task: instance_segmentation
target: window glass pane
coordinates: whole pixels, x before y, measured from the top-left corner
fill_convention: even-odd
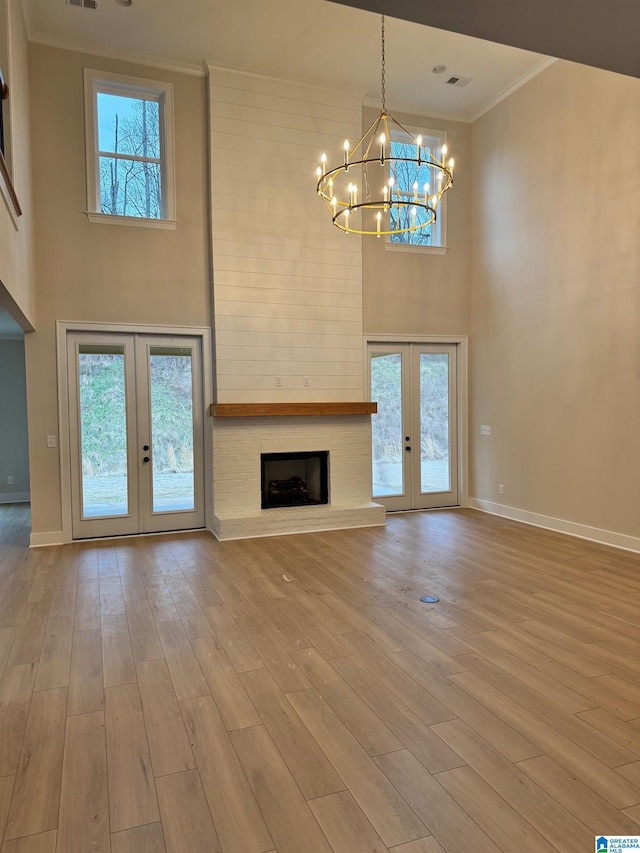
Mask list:
[[[122,160],[107,156],[101,156],[99,164],[100,170],[100,209],[102,213],[126,216],[158,219],[162,217],[161,173],[160,164],[127,160]]]
[[[450,491],[449,417],[449,356],[445,354],[430,354],[420,353],[420,441],[421,493]]]
[[[402,357],[399,353],[371,356],[371,400],[378,402],[378,411],[372,418],[373,466],[373,497],[400,495],[404,494],[403,460],[402,387]]]
[[[195,509],[195,500],[193,441],[193,396],[191,350],[187,348],[172,348],[150,347],[150,371],[153,478],[153,512],[165,512]]]
[[[160,158],[160,136],[159,101],[97,92],[98,140],[99,150],[105,152],[122,153],[141,157]]]
[[[98,347],[81,347],[78,358],[78,371],[80,410],[83,518],[126,515],[128,511],[127,443],[126,431],[124,347],[105,347],[106,352],[97,352]]]
[[[427,165],[414,162],[392,161],[391,167],[395,182],[394,192],[400,191],[406,199],[412,199],[414,194],[414,183],[418,184],[418,197],[424,201],[425,185],[433,188],[431,168]],[[433,245],[434,229],[433,224],[419,230],[398,234],[390,235],[391,242],[416,245]],[[408,206],[390,207],[390,220],[391,228],[407,228],[413,226],[412,215],[412,208]],[[407,158],[411,159],[416,157],[416,142],[403,142],[391,139],[391,153],[393,157]],[[415,224],[419,225],[427,220],[428,213],[420,208],[416,208]],[[423,151],[431,154],[431,149],[423,145]]]

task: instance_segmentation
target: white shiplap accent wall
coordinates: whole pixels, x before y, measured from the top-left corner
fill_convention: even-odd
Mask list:
[[[210,67],[211,186],[217,402],[357,401],[364,399],[362,353],[362,262],[361,239],[354,235],[345,236],[331,225],[326,208],[315,192],[315,170],[323,150],[331,162],[341,162],[345,137],[355,143],[361,136],[361,105],[358,98],[301,84]],[[281,377],[282,387],[276,387],[275,377]]]

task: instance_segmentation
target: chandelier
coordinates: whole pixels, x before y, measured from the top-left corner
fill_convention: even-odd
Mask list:
[[[444,194],[453,184],[454,159],[446,161],[447,146],[443,144],[438,152],[423,144],[422,136],[415,137],[386,111],[385,78],[385,18],[381,15],[381,82],[382,100],[380,113],[356,145],[351,147],[349,140],[344,140],[344,160],[337,166],[327,167],[327,155],[323,153],[317,171],[317,193],[323,200],[336,226],[346,233],[382,236],[421,231],[436,221],[436,210]]]

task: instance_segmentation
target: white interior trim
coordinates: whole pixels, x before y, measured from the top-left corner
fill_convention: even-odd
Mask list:
[[[210,76],[215,72],[231,73],[246,77],[302,86],[306,88],[324,92],[332,92],[356,98],[362,101],[365,94],[363,90],[347,84],[343,86],[330,85],[316,79],[272,74],[229,65],[221,65],[205,59],[203,64]]]
[[[31,535],[31,546],[68,543],[73,542],[71,502],[71,457],[68,400],[67,337],[67,333],[76,331],[134,334],[201,337],[204,424],[204,451],[205,525],[207,529],[212,530],[213,508],[212,489],[213,481],[211,429],[207,400],[213,401],[213,386],[211,350],[211,329],[204,327],[159,326],[137,324],[122,324],[56,321],[56,330],[59,450],[62,528],[60,541],[48,541],[51,537],[56,538],[58,532]]]
[[[368,350],[370,344],[378,343],[401,344],[457,344],[457,352],[458,424],[458,500],[461,507],[469,506],[469,434],[468,423],[469,417],[468,372],[469,360],[467,335],[446,335],[382,334],[366,333],[364,339],[363,367],[364,371],[364,386],[367,399],[371,400],[371,383]]]
[[[558,61],[556,57],[544,57],[534,66],[506,87],[468,117],[469,123],[473,123],[501,102],[510,96],[527,83],[548,68],[553,64]]]
[[[120,50],[106,47],[87,40],[74,39],[50,35],[34,31],[32,26],[28,25],[27,30],[29,42],[66,50],[77,52],[147,67],[151,67],[176,73],[187,74],[200,77],[206,76],[206,71],[201,65],[186,63],[178,61],[125,50]],[[28,9],[28,0],[23,0],[24,9]]]
[[[66,540],[62,531],[48,531],[50,532],[36,533],[30,533],[30,548],[45,547],[66,544],[66,542],[71,540]]]
[[[132,217],[109,214],[104,214],[87,211],[87,217],[89,221],[94,224],[102,224],[162,229],[165,230],[176,230],[177,221],[169,219],[153,219],[141,217]]]
[[[176,216],[173,86],[170,82],[130,76],[84,67],[85,149],[87,204],[89,219],[93,223],[109,221],[113,215],[100,213],[98,125],[98,113],[96,99],[98,91],[109,91],[113,94],[138,94],[142,97],[147,96],[159,104],[160,165],[162,204],[162,216],[156,220],[139,217],[115,216],[116,223],[150,227],[151,222],[156,223],[156,227],[175,228]]]
[[[27,490],[27,492],[12,492],[0,493],[0,504],[17,503],[22,503],[30,501],[30,494]]]
[[[558,518],[548,516],[476,498],[469,498],[469,507],[487,513],[504,517],[514,521],[562,533],[579,538],[634,552],[640,552],[640,538],[594,527]]]

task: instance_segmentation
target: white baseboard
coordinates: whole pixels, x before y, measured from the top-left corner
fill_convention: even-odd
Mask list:
[[[0,504],[15,503],[22,503],[30,501],[30,492],[9,492],[7,493],[0,493]]]
[[[628,535],[589,526],[512,507],[476,498],[469,498],[469,507],[487,513],[504,517],[516,521],[607,545],[618,548],[635,552],[640,552],[640,538]]]
[[[50,532],[38,533],[30,533],[30,547],[32,548],[48,546],[65,544],[66,540],[63,531],[48,531]]]

